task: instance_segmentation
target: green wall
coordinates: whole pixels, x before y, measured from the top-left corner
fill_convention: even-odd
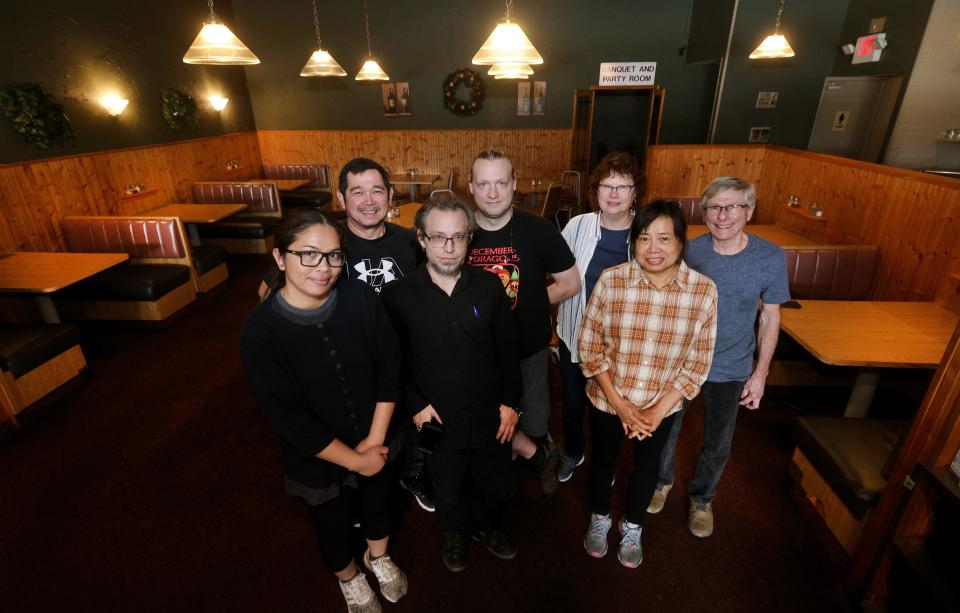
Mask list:
[[[846,43],[855,44],[857,37],[867,35],[871,18],[886,17],[885,31],[889,45],[882,53],[879,62],[854,65],[850,63],[851,57],[837,52],[833,75],[840,76],[860,76],[897,73],[909,74],[913,67],[933,4],[933,0],[912,0],[908,3],[901,0],[851,0],[840,37],[841,44]]]
[[[750,126],[771,126],[770,143],[799,148],[806,148],[818,105],[824,77],[831,75],[841,30],[847,10],[848,0],[809,0],[786,3],[782,23],[782,32],[796,52],[795,57],[781,60],[749,60],[748,56],[764,37],[773,31],[776,19],[777,2],[769,0],[740,0],[737,12],[733,37],[714,142],[720,144],[747,142]],[[755,104],[759,91],[780,91],[779,102],[775,109],[756,109]]]
[[[516,82],[485,77],[487,99],[481,112],[469,118],[460,118],[443,108],[441,86],[445,77],[459,67],[471,67],[471,58],[505,12],[502,0],[466,1],[432,0],[387,2],[371,0],[369,5],[374,54],[394,81],[410,82],[413,113],[410,117],[384,117],[382,110],[379,84],[360,83],[352,79],[367,53],[360,1],[320,2],[322,42],[350,75],[342,79],[301,78],[297,75],[315,45],[311,3],[304,0],[277,0],[267,3],[256,0],[234,0],[236,19],[249,46],[261,56],[262,65],[246,69],[258,129],[348,129],[563,128],[571,126],[573,89],[596,85],[601,61],[658,61],[657,82],[668,89],[662,141],[671,143],[704,142],[713,87],[714,67],[688,64],[678,50],[687,44],[688,17],[693,0],[608,0],[600,3],[577,0],[517,0],[514,15],[545,60],[532,79],[548,81],[546,116],[516,117]]]
[[[77,145],[43,151],[23,143],[4,118],[0,116],[0,163],[160,143],[256,129],[243,69],[236,67],[202,67],[183,64],[181,58],[199,30],[208,8],[202,0],[171,0],[161,3],[138,3],[113,0],[91,0],[84,2],[4,0],[4,15],[0,23],[0,43],[4,60],[0,65],[0,87],[19,82],[37,82],[63,103],[77,136]],[[177,131],[166,128],[161,116],[161,89],[170,86],[194,95],[200,104],[200,121],[197,131]],[[115,90],[131,102],[119,118],[110,117],[97,100],[109,90]],[[230,101],[223,113],[214,112],[203,97],[215,90],[223,91]],[[216,2],[217,13],[232,22],[229,1]]]
[[[81,4],[49,0],[5,0],[0,42],[5,60],[0,67],[0,86],[23,81],[39,82],[64,103],[79,138],[77,146],[45,151],[24,145],[4,120],[0,118],[0,163],[168,142],[254,129],[299,130],[346,129],[567,128],[572,122],[572,90],[596,84],[601,61],[657,61],[657,83],[667,88],[662,139],[664,143],[705,143],[719,64],[715,59],[725,45],[731,0],[516,0],[514,16],[546,60],[533,77],[549,83],[545,117],[516,117],[516,82],[486,78],[487,99],[479,115],[459,118],[442,107],[441,85],[445,77],[459,67],[470,67],[470,59],[504,12],[501,0],[448,0],[396,1],[369,0],[374,52],[394,81],[411,83],[412,117],[384,117],[378,85],[352,80],[367,52],[359,0],[319,1],[323,42],[349,73],[345,79],[300,78],[298,73],[315,45],[311,3],[306,0],[217,0],[216,11],[263,62],[248,68],[187,66],[180,59],[207,14],[204,0],[170,0],[162,4],[91,0]],[[715,143],[745,143],[750,126],[771,126],[771,143],[805,148],[824,77],[834,74],[910,72],[933,0],[904,3],[891,0],[810,0],[787,3],[782,27],[798,54],[791,60],[756,62],[746,56],[773,27],[777,3],[772,0],[739,0]],[[864,30],[871,16],[886,16],[891,43],[880,63],[852,68],[837,47]],[[167,129],[160,116],[160,90],[168,85],[186,91],[201,100],[201,123],[195,133]],[[110,118],[95,100],[113,87],[131,101],[121,118]],[[779,106],[772,110],[753,108],[759,90],[781,91]],[[217,89],[232,100],[223,114],[214,112],[202,98]]]

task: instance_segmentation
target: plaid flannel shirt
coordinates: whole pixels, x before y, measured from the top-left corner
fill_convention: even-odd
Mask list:
[[[603,412],[616,414],[593,377],[608,370],[615,389],[625,398],[640,409],[651,406],[671,387],[678,389],[685,399],[694,399],[709,372],[714,350],[716,331],[717,293],[714,283],[682,262],[675,277],[661,289],[655,287],[635,260],[605,270],[597,282],[583,318],[578,345],[583,373],[588,378],[586,393],[593,405]],[[682,400],[668,414],[682,409]]]

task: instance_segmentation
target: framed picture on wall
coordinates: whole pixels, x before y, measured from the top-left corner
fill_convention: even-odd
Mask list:
[[[531,83],[526,81],[518,82],[517,107],[517,116],[530,116],[531,110]]]
[[[533,107],[532,114],[536,116],[541,116],[545,115],[545,109],[546,91],[547,85],[546,81],[535,81],[533,85]]]
[[[383,107],[385,116],[395,116],[398,114],[397,110],[398,104],[396,86],[394,83],[385,83],[381,85],[382,99]]]
[[[397,106],[397,115],[402,116],[407,116],[411,115],[411,110],[409,92],[410,87],[408,82],[399,82],[396,84]]]

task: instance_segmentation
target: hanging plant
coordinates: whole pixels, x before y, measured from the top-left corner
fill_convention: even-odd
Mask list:
[[[485,95],[485,90],[483,80],[475,71],[464,68],[448,75],[443,84],[444,103],[447,109],[459,116],[464,117],[474,115],[482,108]],[[470,89],[471,95],[469,99],[462,99],[457,96],[457,89],[461,84],[465,85]]]
[[[162,116],[167,126],[176,130],[195,130],[199,122],[198,103],[192,96],[181,91],[171,88],[165,88],[162,93]]]
[[[48,149],[53,146],[62,146],[76,143],[76,137],[69,119],[64,112],[63,106],[37,83],[21,83],[9,86],[0,92],[0,103],[3,113],[14,129],[29,144],[34,145],[41,149]]]

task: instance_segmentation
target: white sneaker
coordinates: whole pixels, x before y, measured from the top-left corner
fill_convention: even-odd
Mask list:
[[[376,595],[369,585],[363,573],[358,571],[356,575],[348,581],[338,581],[348,607],[348,613],[381,613],[381,607]]]
[[[387,554],[371,560],[369,548],[363,554],[363,563],[366,568],[375,574],[380,587],[383,597],[391,603],[395,603],[407,593],[408,583],[405,575]]]
[[[612,524],[612,520],[610,515],[603,516],[595,514],[591,514],[591,521],[584,539],[584,545],[585,549],[589,555],[596,558],[600,558],[606,555],[608,548],[608,533]]]
[[[647,509],[647,513],[654,514],[658,513],[663,509],[668,494],[672,487],[672,483],[667,485],[657,485]]]
[[[714,528],[714,518],[712,508],[712,503],[700,504],[696,503],[691,500],[689,515],[689,528],[692,534],[698,537],[703,538],[709,537],[712,533]]]

